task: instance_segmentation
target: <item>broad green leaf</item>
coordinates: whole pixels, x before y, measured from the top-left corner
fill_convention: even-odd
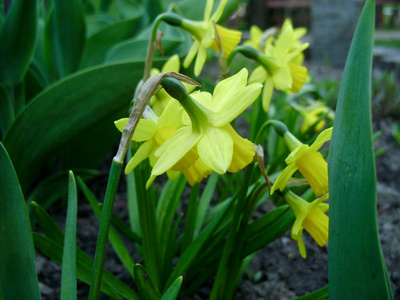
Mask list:
[[[32,203],[32,209],[35,217],[37,218],[39,226],[47,237],[34,233],[35,246],[46,255],[59,265],[62,263],[63,245],[65,237],[63,232],[54,221],[40,205],[36,203]],[[119,294],[127,298],[138,299],[136,293],[109,272],[104,269],[102,281],[101,291],[109,295],[113,294],[111,287]],[[91,258],[83,251],[78,246],[77,251],[77,277],[89,285],[93,266],[93,259]]]
[[[4,144],[14,162],[23,189],[29,187],[36,175],[45,166],[49,169],[61,160],[63,169],[82,168],[91,168],[97,164],[118,140],[120,136],[113,123],[117,119],[128,115],[128,108],[137,82],[142,78],[143,62],[134,62],[115,64],[84,70],[50,86],[33,99],[15,121],[5,137]]]
[[[49,67],[55,71],[57,78],[61,78],[77,70],[81,62],[85,45],[85,40],[86,36],[85,32],[86,28],[85,19],[82,3],[78,0],[72,0],[68,1],[54,1],[54,7],[50,14],[46,23],[44,42],[46,56],[47,56]]]
[[[3,294],[5,299],[40,299],[40,294],[38,280],[35,268],[35,254],[33,246],[32,236],[30,223],[24,198],[14,168],[5,148],[0,142],[0,245],[0,251],[1,255],[0,264],[0,281],[2,284]]]
[[[157,300],[161,299],[161,296],[159,292],[153,282],[150,276],[143,266],[139,265],[141,264],[136,264],[134,267],[135,282],[137,286],[139,295],[140,295],[140,299],[147,300]]]
[[[13,107],[9,96],[6,87],[0,83],[0,129],[1,137],[4,137],[15,118]]]
[[[120,21],[110,25],[89,37],[87,41],[86,46],[85,55],[82,63],[82,67],[87,67],[92,65],[99,64],[104,62],[108,50],[115,44],[127,38],[131,37],[140,20],[141,14],[137,14],[137,16],[133,18],[126,20]]]
[[[21,82],[27,71],[33,55],[36,41],[37,19],[37,0],[14,0],[12,4],[0,33],[0,81],[6,86],[11,88]]]
[[[161,300],[175,300],[177,297],[179,293],[183,278],[180,275],[174,282],[167,290],[163,295],[162,294]]]
[[[377,227],[376,202],[376,173],[372,138],[370,85],[374,27],[375,21],[375,0],[367,0],[358,22],[346,63],[342,81],[340,88],[328,162],[330,194],[329,255],[329,287],[330,299],[393,299],[379,240]]]
[[[116,22],[117,22],[117,18],[108,14],[102,13],[103,12],[99,12],[93,15],[86,16],[86,34],[87,38],[89,38],[100,31]]]
[[[65,236],[63,252],[62,269],[61,294],[61,300],[72,300],[77,298],[76,258],[76,241],[77,219],[77,191],[75,179],[71,170],[69,173],[68,198],[68,203],[66,223],[65,230]]]

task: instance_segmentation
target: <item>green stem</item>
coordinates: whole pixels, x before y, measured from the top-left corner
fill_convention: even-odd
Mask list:
[[[260,144],[266,132],[266,130],[269,126],[273,126],[276,132],[282,137],[288,130],[287,126],[283,123],[279,121],[273,120],[268,120],[263,124],[259,130],[254,143],[256,144]]]
[[[108,239],[108,234],[110,226],[111,219],[111,215],[113,208],[117,189],[121,172],[123,167],[122,163],[116,162],[114,159],[111,165],[109,178],[102,211],[101,215],[99,232],[96,247],[91,283],[90,288],[89,299],[94,300],[99,298],[100,289],[103,270],[103,266],[105,257],[105,251]]]

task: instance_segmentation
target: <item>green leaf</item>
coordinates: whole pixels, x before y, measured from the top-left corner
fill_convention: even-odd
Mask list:
[[[138,290],[138,292],[141,298],[139,299],[148,300],[157,300],[161,299],[161,296],[159,292],[153,282],[150,276],[144,268],[144,267],[139,264],[135,264],[134,269],[135,280]]]
[[[115,44],[130,37],[133,33],[139,22],[141,17],[141,11],[139,11],[135,17],[130,19],[117,22],[111,25],[92,35],[87,41],[84,59],[82,63],[82,68],[102,63],[104,62],[108,50]]]
[[[15,121],[5,137],[4,144],[14,162],[23,189],[28,188],[37,174],[46,167],[51,169],[60,158],[64,169],[71,169],[75,167],[90,168],[94,167],[120,138],[120,134],[115,128],[113,121],[127,115],[129,106],[136,83],[141,79],[144,63],[138,62],[115,64],[85,70],[54,84],[35,97]]]
[[[0,83],[0,128],[1,136],[4,137],[15,118],[14,112],[10,97],[9,96],[6,87]]]
[[[72,300],[77,298],[76,263],[76,241],[77,219],[77,191],[75,179],[71,170],[69,173],[68,203],[67,216],[65,230],[65,238],[63,251],[62,270],[61,293],[61,300]]]
[[[54,1],[54,7],[50,14],[46,23],[44,40],[45,54],[47,57],[50,68],[54,69],[57,78],[61,78],[77,70],[81,62],[85,45],[86,34],[85,33],[86,28],[85,19],[82,3],[78,0],[71,0],[69,1]]]
[[[372,137],[370,92],[371,70],[374,26],[375,22],[375,0],[367,0],[358,22],[346,63],[339,94],[328,163],[330,195],[329,254],[329,282],[331,299],[393,299],[379,240],[377,227],[376,204],[376,176]]]
[[[0,81],[10,89],[22,81],[29,67],[33,54],[36,42],[37,22],[37,0],[17,0],[12,1],[12,5],[8,13],[4,24],[0,33]]]
[[[34,233],[35,246],[47,256],[59,265],[61,265],[63,252],[64,234],[55,222],[39,204],[32,202],[32,208],[34,215],[37,219],[40,227],[47,237]],[[116,292],[125,297],[131,299],[131,298],[138,299],[136,293],[127,286],[108,271],[104,270],[102,280],[101,291],[108,295],[112,295]],[[77,248],[77,277],[86,283],[90,283],[93,265],[93,259],[89,257],[86,253],[79,248]]]
[[[0,281],[2,284],[3,294],[5,299],[40,299],[40,294],[38,280],[35,268],[35,255],[32,238],[30,223],[24,198],[14,169],[11,161],[4,146],[0,143],[0,245],[0,251],[1,255],[0,264]]]
[[[177,297],[179,293],[181,287],[182,281],[183,280],[182,276],[179,276],[174,282],[167,290],[163,295],[162,294],[161,300],[175,300]]]

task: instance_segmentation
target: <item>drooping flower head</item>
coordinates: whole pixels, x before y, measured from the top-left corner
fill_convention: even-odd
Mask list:
[[[201,21],[194,21],[187,19],[182,19],[182,22],[180,26],[191,34],[194,40],[192,45],[185,59],[183,64],[186,69],[188,67],[196,56],[194,72],[195,76],[199,76],[206,60],[206,49],[211,48],[215,50],[220,51],[219,47],[216,41],[216,35],[214,25],[213,23],[217,23],[221,16],[228,0],[221,0],[215,12],[211,15],[214,2],[213,0],[207,0],[204,15],[204,19]],[[222,47],[227,58],[231,51],[237,46],[241,39],[241,32],[236,30],[227,29],[219,25],[215,25],[221,38]]]
[[[158,158],[154,154],[178,129],[184,126],[184,111],[177,101],[171,100],[159,118],[151,110],[147,112],[149,119],[141,119],[137,126],[134,134],[131,140],[138,142],[144,142],[139,148],[127,165],[125,169],[126,174],[130,173],[136,166],[146,158],[150,158],[150,163],[153,167],[157,162]],[[183,172],[190,185],[193,185],[209,175],[212,171],[200,161],[198,161],[198,155],[194,151],[190,151],[166,171],[170,179],[174,179],[178,175],[179,171]],[[115,122],[116,127],[122,132],[128,121],[126,117]],[[147,187],[154,181],[155,177],[151,177],[148,182]]]
[[[329,205],[321,202],[328,198],[330,194],[326,194],[310,203],[306,201],[289,190],[289,191],[284,194],[284,198],[293,212],[296,218],[291,231],[291,237],[298,242],[299,251],[303,258],[306,258],[306,251],[304,242],[302,238],[303,228],[307,231],[317,243],[321,247],[327,243],[329,230],[329,217],[324,213],[329,209]]]
[[[179,129],[154,153],[159,158],[152,171],[152,175],[156,176],[165,172],[190,151],[195,150],[204,164],[216,172],[221,174],[227,171],[234,172],[243,168],[252,161],[254,154],[254,147],[251,142],[239,136],[234,130],[229,123],[255,101],[261,90],[262,85],[258,83],[247,85],[248,70],[244,69],[235,75],[219,82],[216,87],[213,95],[207,92],[201,92],[188,95],[178,87],[174,81],[165,81],[165,87],[168,93],[179,101],[189,116],[190,124]]]
[[[298,92],[307,80],[307,68],[301,65],[303,61],[303,56],[302,52],[308,47],[308,43],[303,43],[299,40],[305,33],[304,28],[294,30],[291,22],[288,18],[282,26],[280,35],[275,39],[270,39],[266,44],[265,49],[263,54],[258,55],[258,60],[261,65],[254,70],[248,82],[257,82],[264,83],[262,102],[264,111],[268,111],[273,91],[275,89],[287,92]]]
[[[314,125],[314,131],[319,132],[322,130],[326,123],[324,119],[321,120],[321,116],[326,115],[327,118],[333,121],[334,119],[334,112],[330,108],[323,104],[319,102],[315,102],[310,105],[306,106],[301,106],[295,103],[291,103],[291,106],[303,117],[303,121],[300,129],[301,133],[305,133]]]
[[[317,138],[311,146],[302,143],[288,131],[284,133],[283,138],[291,152],[285,161],[288,165],[279,176],[271,188],[271,195],[275,190],[279,189],[283,191],[292,175],[298,170],[305,178],[313,190],[316,196],[320,196],[328,193],[329,189],[327,164],[321,153],[317,151],[325,142],[331,139],[332,131],[332,127],[323,131]]]

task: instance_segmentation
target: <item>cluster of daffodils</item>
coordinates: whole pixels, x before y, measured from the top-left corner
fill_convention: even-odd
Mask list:
[[[148,157],[153,168],[148,185],[152,183],[156,176],[168,172],[171,177],[176,176],[176,172],[182,172],[188,180],[189,184],[193,185],[209,175],[213,171],[222,174],[228,171],[235,172],[243,168],[252,161],[255,153],[253,143],[239,136],[232,127],[230,123],[250,105],[256,100],[261,91],[262,85],[257,83],[247,85],[248,72],[245,68],[237,74],[218,83],[212,96],[209,92],[197,92],[189,95],[181,83],[172,79],[164,79],[165,90],[180,101],[170,98],[166,107],[159,117],[155,114],[150,114],[149,119],[141,119],[133,136],[133,141],[144,142],[140,147],[126,167],[125,172],[129,173],[142,161]],[[116,122],[117,128],[122,131],[129,119],[122,119]]]
[[[144,160],[149,158],[152,171],[146,187],[151,185],[157,176],[166,173],[171,180],[183,173],[191,187],[200,182],[214,171],[220,174],[239,171],[252,162],[255,154],[254,144],[237,133],[230,123],[253,103],[262,94],[261,98],[263,109],[268,113],[274,89],[286,92],[298,92],[309,78],[307,68],[302,65],[304,58],[303,52],[309,45],[300,41],[307,31],[303,28],[294,29],[290,20],[284,22],[279,33],[275,28],[263,32],[257,27],[251,27],[251,38],[240,47],[241,31],[228,29],[216,24],[222,15],[227,0],[221,0],[212,14],[214,0],[207,0],[203,21],[190,20],[173,13],[166,13],[162,19],[170,25],[180,27],[191,34],[193,42],[182,64],[186,69],[194,61],[194,76],[200,75],[207,58],[207,49],[210,48],[220,52],[220,56],[230,65],[235,54],[239,52],[256,61],[258,65],[249,78],[247,69],[243,69],[238,73],[219,82],[215,87],[213,94],[202,91],[193,92],[194,88],[170,77],[164,78],[160,85],[164,88],[150,98],[150,107],[146,108],[145,118],[141,118],[131,140],[142,143],[126,167],[125,172],[129,173]],[[292,238],[297,241],[301,255],[307,257],[302,235],[304,228],[321,247],[328,242],[328,204],[323,203],[329,194],[327,163],[318,149],[331,138],[332,127],[323,131],[311,146],[302,143],[287,130],[279,133],[291,152],[284,162],[288,164],[275,181],[270,192],[280,191],[296,217],[291,233]],[[305,108],[294,104],[293,108],[303,116],[302,133],[312,127],[319,132],[326,123],[318,118],[329,109],[322,105]],[[298,196],[288,189],[289,180],[297,170],[302,174],[318,198],[310,203]],[[179,56],[173,55],[160,70],[152,69],[150,73],[154,75],[161,72],[179,72],[180,68]],[[122,131],[128,122],[127,118],[115,122],[117,128]]]

